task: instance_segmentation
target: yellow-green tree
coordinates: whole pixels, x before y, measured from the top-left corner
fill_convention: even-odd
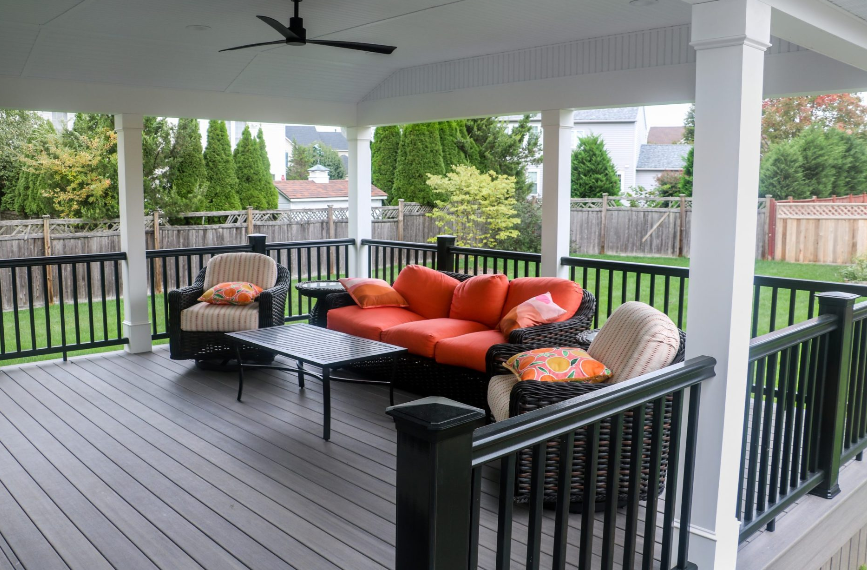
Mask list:
[[[444,197],[436,202],[437,207],[429,216],[433,218],[440,232],[449,232],[456,236],[458,245],[469,247],[495,247],[504,240],[517,237],[519,233],[516,227],[520,222],[516,207],[515,190],[515,177],[491,172],[483,173],[470,165],[458,165],[444,176],[428,175],[428,183],[433,195]]]

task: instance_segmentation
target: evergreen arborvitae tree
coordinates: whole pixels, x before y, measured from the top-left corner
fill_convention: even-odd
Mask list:
[[[143,122],[142,144],[143,156],[143,180],[146,209],[151,210],[158,208],[165,209],[164,204],[170,193],[169,178],[170,162],[174,129],[167,119],[149,116],[145,116]]]
[[[242,208],[251,207],[257,210],[269,209],[270,202],[269,197],[269,188],[271,184],[264,179],[263,166],[258,144],[253,138],[248,126],[246,126],[234,151],[234,159],[236,175],[238,180],[238,196]]]
[[[371,147],[372,177],[372,184],[388,194],[390,202],[392,194],[401,136],[400,128],[396,126],[386,126],[376,128]]]
[[[242,209],[237,190],[238,184],[227,128],[225,122],[217,120],[211,120],[208,127],[207,144],[203,155],[207,176],[208,187],[205,193],[204,207],[210,211],[236,211]]]
[[[802,159],[797,144],[793,141],[787,141],[772,145],[762,159],[760,171],[760,196],[770,195],[776,199],[783,200],[790,196],[796,199],[805,199],[810,197],[810,188],[805,182],[802,170]]]
[[[47,194],[48,187],[42,175],[22,168],[15,188],[4,196],[2,204],[3,208],[12,211],[29,216],[40,216],[53,214],[52,200]]]
[[[820,128],[811,128],[802,132],[796,139],[802,162],[801,170],[809,193],[821,198],[830,196],[835,191],[837,175],[841,161],[842,149],[838,139],[829,135]]]
[[[468,164],[467,156],[460,150],[457,142],[459,137],[457,123],[456,121],[446,121],[438,123],[440,137],[441,141],[443,160],[446,171],[450,171],[455,166],[464,164]]]
[[[262,186],[268,188],[267,193],[267,201],[268,205],[267,209],[277,209],[278,205],[278,193],[273,184],[273,176],[271,172],[271,166],[269,158],[262,128],[258,129],[256,140],[257,139],[258,148],[262,165],[263,179],[267,186]]]
[[[441,175],[445,173],[439,129],[435,123],[408,124],[404,129],[400,144],[392,196],[392,202],[402,198],[410,202],[416,202],[426,205],[435,205],[436,198],[427,183],[428,174]]]
[[[613,163],[600,135],[589,135],[579,139],[578,147],[573,151],[572,156],[571,197],[576,198],[600,198],[604,194],[611,196],[618,195],[620,191],[620,181]]]
[[[688,151],[688,153],[684,159],[684,167],[679,183],[680,193],[688,197],[693,196],[693,180],[694,158],[694,147]]]
[[[308,177],[308,169],[315,165],[315,160],[312,155],[312,150],[308,147],[299,145],[295,139],[291,140],[292,152],[287,169],[286,176],[286,180],[306,180]]]
[[[695,126],[695,105],[691,104],[684,120],[684,132],[682,142],[686,144],[694,144]]]
[[[174,143],[172,147],[169,172],[169,183],[171,190],[163,206],[166,213],[170,215],[196,211],[201,208],[207,184],[207,174],[204,161],[202,143],[198,120],[189,118],[179,119]]]
[[[852,134],[838,131],[834,134],[828,133],[839,138],[840,155],[840,162],[836,178],[836,186],[833,191],[839,196],[864,193],[867,188],[867,142],[862,138]]]

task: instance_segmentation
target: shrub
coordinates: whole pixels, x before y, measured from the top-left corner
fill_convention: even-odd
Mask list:
[[[848,282],[867,282],[867,256],[861,256],[854,259],[852,264],[842,269],[840,273],[843,279]]]
[[[600,135],[589,135],[579,139],[577,148],[573,151],[572,158],[571,197],[576,198],[598,198],[605,194],[612,196],[618,195],[620,191],[620,181],[613,163]]]

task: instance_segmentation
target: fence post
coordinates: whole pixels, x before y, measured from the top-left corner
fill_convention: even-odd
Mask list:
[[[247,234],[250,235],[254,233],[253,214],[253,206],[248,206],[246,210],[247,212],[247,217],[246,221],[247,227]]]
[[[686,196],[683,194],[679,194],[679,221],[678,244],[678,257],[685,257],[685,247],[684,245],[686,229]]]
[[[263,234],[249,234],[247,236],[249,245],[251,246],[252,252],[261,254],[266,255],[266,245],[267,235]]]
[[[484,424],[485,415],[482,410],[441,397],[429,397],[388,408],[386,413],[394,418],[397,431],[396,516],[396,541],[395,570],[467,570],[469,561],[471,520],[472,454],[472,435],[474,430]]]
[[[159,258],[154,260],[154,292],[158,294],[163,292],[162,279],[162,266],[163,260]],[[160,238],[160,213],[158,209],[153,210],[153,224],[154,250],[158,250],[161,249]]]
[[[853,309],[857,295],[848,293],[834,292],[818,293],[819,315],[834,315],[837,319],[838,327],[829,335],[826,350],[826,364],[825,373],[821,386],[819,430],[818,467],[825,475],[821,483],[810,493],[830,500],[840,492],[838,483],[844,437],[846,409],[850,371],[853,333]]]
[[[451,252],[451,248],[455,246],[456,240],[456,236],[446,235],[439,235],[437,238],[437,252],[436,269],[440,271],[454,271],[454,256]]]
[[[52,255],[51,248],[50,225],[50,215],[43,215],[43,222],[44,254],[47,258]],[[44,292],[45,298],[44,300],[47,305],[54,305],[53,282],[53,273],[52,269],[49,265],[46,269],[46,291]]]
[[[608,194],[604,193],[602,196],[601,223],[600,246],[600,254],[606,254],[606,233],[608,201]]]
[[[397,241],[404,241],[404,199],[398,199],[397,222]]]
[[[766,223],[765,233],[766,243],[765,258],[769,260],[773,260],[775,255],[776,218],[776,202],[771,195],[766,195],[766,205],[765,209]]]

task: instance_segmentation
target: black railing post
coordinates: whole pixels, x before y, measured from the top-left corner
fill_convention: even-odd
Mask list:
[[[436,270],[454,272],[454,256],[451,252],[451,248],[455,246],[457,237],[449,235],[439,235],[437,238],[437,265]]]
[[[266,245],[267,235],[263,234],[249,234],[247,236],[249,245],[251,246],[252,252],[261,254],[266,255]]]
[[[387,408],[387,413],[394,418],[398,434],[396,490],[397,500],[395,570],[462,570],[467,569],[470,549],[472,466],[472,432],[484,423],[485,414],[482,410],[439,397],[430,397]]]
[[[818,467],[824,472],[824,479],[810,494],[830,499],[840,492],[838,481],[844,440],[845,420],[853,336],[853,307],[858,296],[850,293],[830,292],[816,294],[819,304],[820,315],[835,315],[839,327],[828,335],[825,372],[821,387],[821,403],[819,429]]]

